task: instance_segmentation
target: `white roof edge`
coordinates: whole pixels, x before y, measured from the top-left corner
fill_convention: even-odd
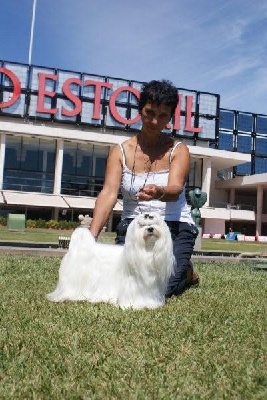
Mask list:
[[[247,176],[241,176],[237,177],[227,180],[217,180],[215,183],[216,188],[222,188],[220,189],[227,188],[238,188],[248,186],[253,186],[262,185],[267,186],[267,173],[261,173],[263,174],[258,174]]]
[[[38,123],[18,121],[13,122],[7,121],[1,121],[0,132],[3,132],[7,134],[24,135],[32,135],[36,137],[44,137],[56,139],[60,139],[74,141],[93,142],[105,145],[114,145],[122,142],[130,137],[129,133],[120,131],[95,129],[90,127],[86,128],[75,128],[68,126],[54,126],[50,124],[42,123]]]
[[[67,204],[68,204],[69,208],[80,209],[90,209],[94,208],[96,198],[91,197],[79,196],[74,196],[61,194],[62,197]]]
[[[214,157],[222,159],[231,159],[243,162],[250,162],[251,160],[251,154],[246,154],[244,153],[227,151],[225,150],[213,149],[206,147],[187,145],[189,149],[189,151],[192,156],[207,157]]]
[[[103,131],[89,127],[82,129],[76,129],[67,125],[65,126],[54,125],[45,123],[37,123],[21,121],[5,121],[1,121],[1,127],[0,131],[5,133],[30,135],[58,139],[91,142],[106,145],[114,145],[120,143],[129,138],[131,134],[119,130],[117,131],[106,129]],[[223,150],[213,149],[206,147],[187,145],[192,156],[201,157],[216,157],[217,159],[234,160],[241,163],[249,162],[251,155],[242,153]]]
[[[49,207],[64,208],[62,209],[69,208],[67,204],[64,200],[61,195],[57,194],[52,194],[36,192],[22,192],[16,191],[2,190],[2,194],[5,201],[7,205],[18,205],[42,207]]]
[[[0,204],[14,205],[17,204],[24,206],[30,205],[44,207],[42,206],[69,209],[67,208],[80,209],[88,209],[93,210],[95,205],[96,197],[73,196],[69,195],[57,194],[34,192],[24,192],[8,190],[0,190]],[[122,202],[118,199],[112,211],[122,211]]]

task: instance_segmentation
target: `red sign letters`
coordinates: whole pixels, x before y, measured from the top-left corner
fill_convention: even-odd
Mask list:
[[[72,103],[73,108],[70,110],[62,106],[60,110],[57,108],[47,108],[45,105],[45,98],[53,98],[57,95],[55,92],[47,89],[47,83],[50,81],[57,81],[59,77],[55,74],[42,72],[38,74],[38,95],[36,112],[46,114],[54,115],[60,113],[64,116],[76,116],[82,113],[82,100],[76,94],[71,91],[71,85],[74,84],[81,87],[92,86],[94,87],[94,103],[92,119],[99,120],[101,119],[101,94],[102,88],[106,88],[111,91],[114,84],[106,82],[91,80],[85,80],[84,82],[77,78],[67,78],[63,84],[62,89],[63,95]],[[112,117],[118,122],[125,125],[132,125],[140,120],[140,115],[138,114],[135,118],[127,119],[120,115],[116,106],[116,102],[119,95],[123,92],[131,92],[138,100],[140,94],[138,90],[129,86],[121,86],[112,92],[109,99],[109,107]],[[0,68],[0,72],[6,75],[12,83],[13,91],[11,96],[8,101],[0,102],[0,110],[9,107],[17,102],[21,94],[21,84],[16,74],[12,71],[4,67]],[[193,96],[185,96],[185,126],[182,128],[186,131],[194,133],[198,133],[202,131],[202,127],[192,127],[192,116]],[[179,98],[179,103],[176,109],[175,114],[173,129],[177,130],[181,129],[180,124],[182,95],[180,93]]]

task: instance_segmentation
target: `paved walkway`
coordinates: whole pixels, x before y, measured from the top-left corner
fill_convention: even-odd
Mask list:
[[[63,257],[66,253],[68,249],[57,248],[54,243],[50,245],[47,243],[35,243],[33,248],[33,244],[24,242],[20,247],[19,243],[5,242],[5,246],[1,242],[0,249],[0,254],[8,254],[21,255],[38,256]],[[203,262],[235,262],[257,263],[259,262],[267,265],[267,257],[262,258],[261,253],[242,253],[238,254],[233,252],[223,256],[222,252],[208,251],[201,251],[201,250],[192,255],[192,260]]]
[[[49,256],[56,256],[63,257],[67,250],[58,248],[45,248],[39,247],[41,248],[35,247],[21,247],[9,245],[5,246],[0,246],[0,254],[21,254],[28,255]]]

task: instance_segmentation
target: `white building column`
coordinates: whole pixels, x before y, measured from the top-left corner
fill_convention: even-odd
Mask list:
[[[210,206],[210,196],[211,178],[211,159],[209,158],[203,158],[203,167],[202,171],[203,171],[202,190],[203,191],[207,193],[207,200],[205,204],[205,206]]]
[[[5,153],[6,145],[6,135],[5,133],[1,133],[0,144],[0,189],[3,189],[3,185],[4,171]]]
[[[64,140],[63,142],[62,138],[57,140],[56,151],[55,171],[54,176],[54,187],[53,194],[55,194],[59,195],[61,191],[62,170],[63,164]],[[56,220],[58,220],[59,216],[59,211],[58,207],[53,209],[53,214],[52,218]]]
[[[229,203],[232,205],[236,204],[235,203],[235,188],[231,188],[230,190],[229,197]]]
[[[107,227],[106,232],[110,232],[112,231],[113,215],[113,211],[112,211],[107,222],[106,227],[106,229]]]
[[[62,139],[58,139],[57,141],[56,152],[55,170],[54,179],[54,188],[53,193],[56,194],[60,194],[61,188],[62,171],[63,163],[64,142]]]
[[[259,236],[261,235],[262,217],[263,196],[263,185],[259,185],[257,188],[257,205],[256,224],[256,235]]]

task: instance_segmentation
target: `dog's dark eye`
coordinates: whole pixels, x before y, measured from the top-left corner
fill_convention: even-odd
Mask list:
[[[153,219],[154,217],[151,215],[149,215],[149,219]]]
[[[150,217],[149,214],[144,214],[144,218],[146,219]]]

